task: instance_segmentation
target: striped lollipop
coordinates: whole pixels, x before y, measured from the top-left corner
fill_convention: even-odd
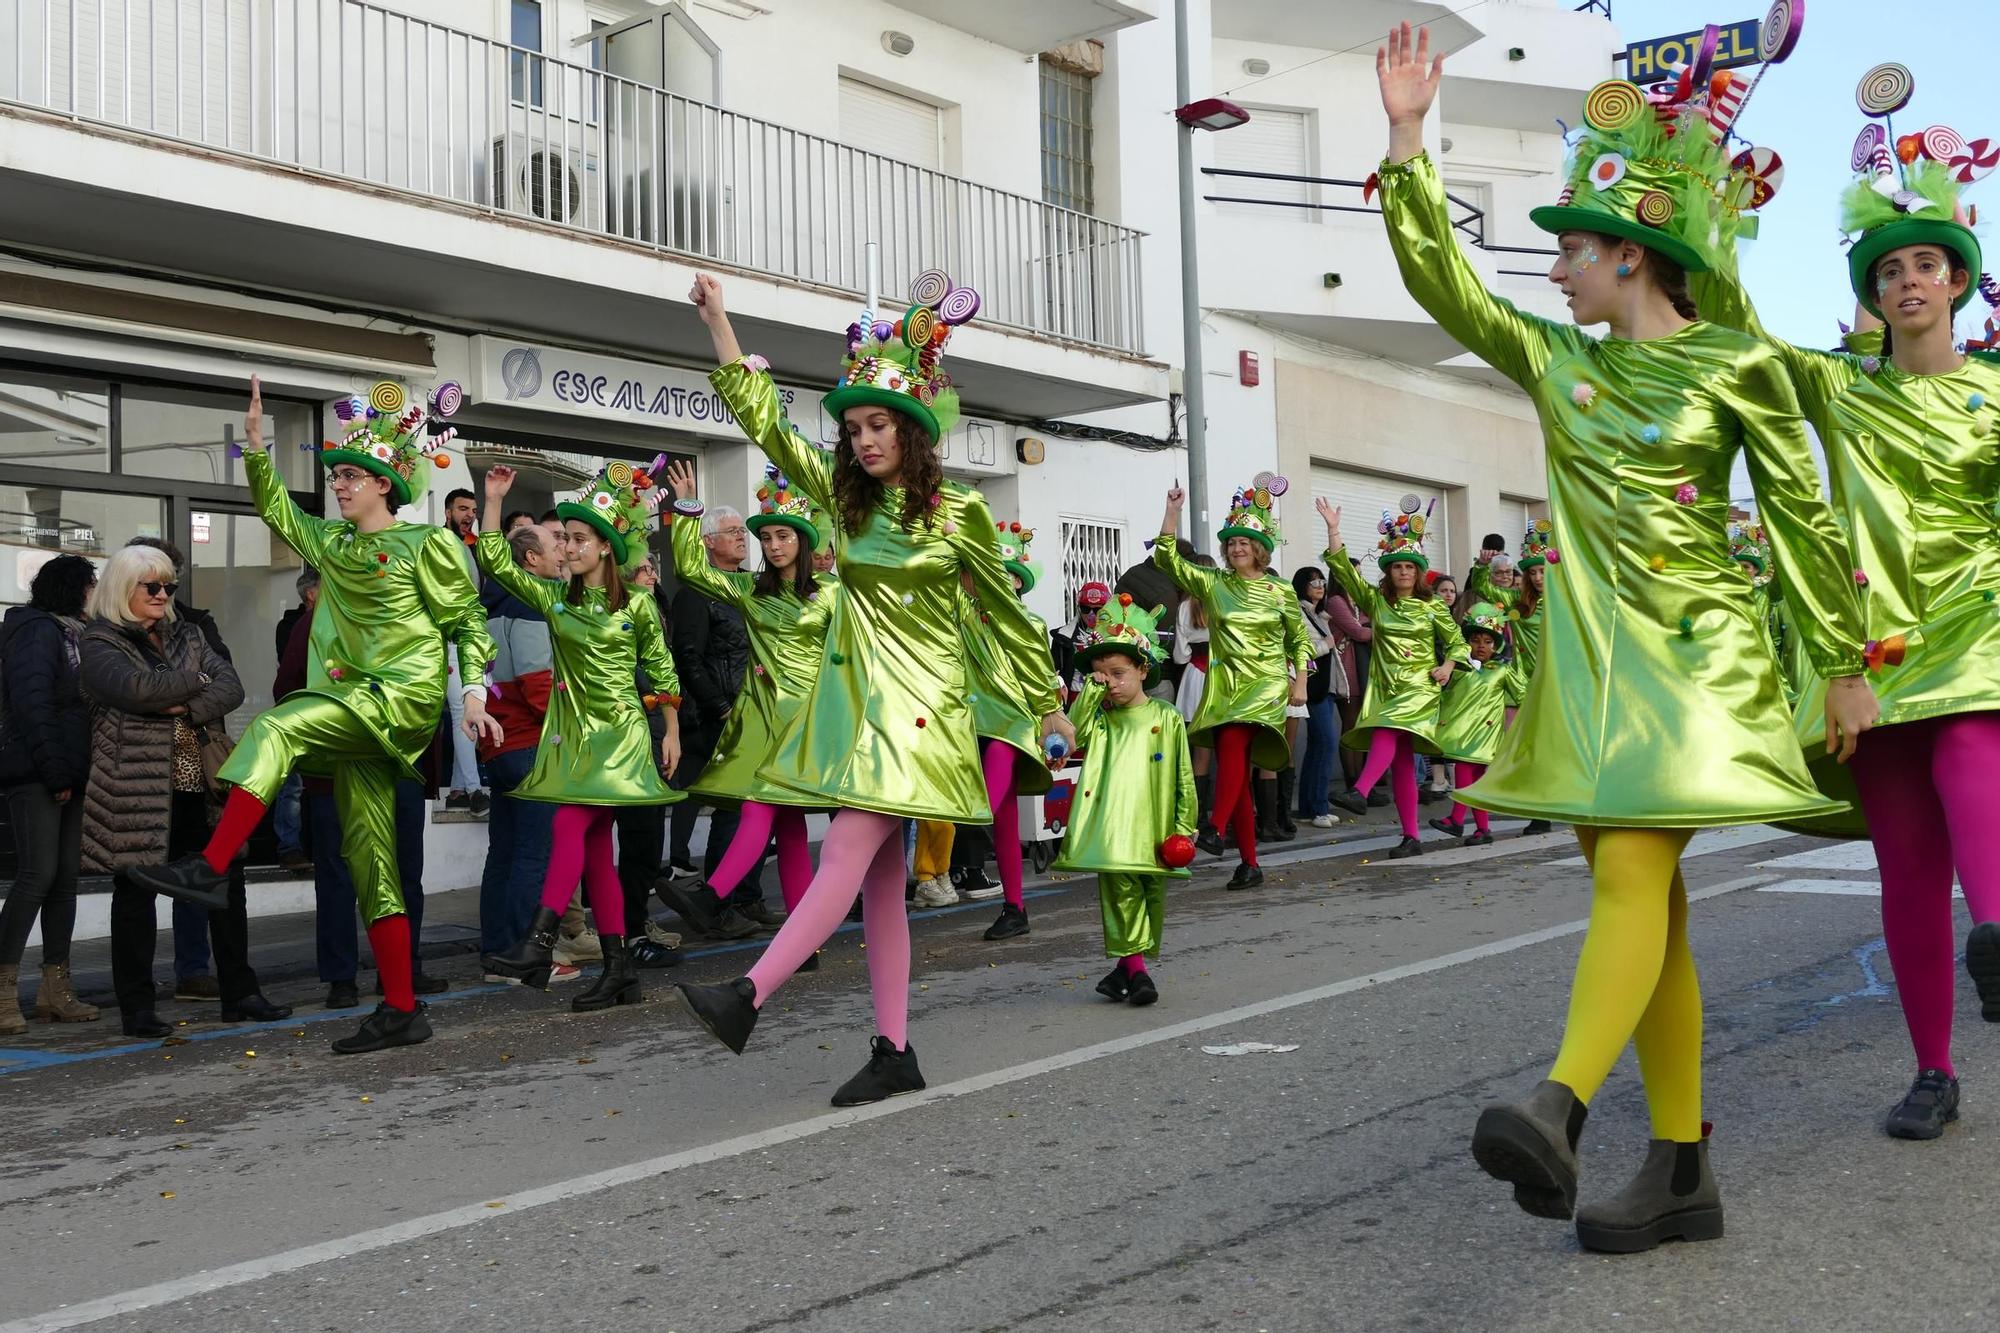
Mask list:
[[[1639,122],[1648,111],[1645,93],[1634,83],[1621,79],[1607,79],[1595,85],[1585,97],[1584,118],[1594,129],[1611,132],[1627,129]]]
[[[1952,159],[1965,153],[1967,144],[1962,135],[1953,128],[1942,125],[1934,125],[1922,131],[1920,138],[1922,149],[1925,156],[1938,163],[1949,163]]]
[[[1873,117],[1886,117],[1906,107],[1914,92],[1914,76],[1906,66],[1895,62],[1886,62],[1873,67],[1864,74],[1857,87],[1856,101],[1863,113]]]
[[[910,298],[913,304],[935,307],[953,290],[953,284],[942,269],[932,268],[921,272],[913,281],[910,288]]]
[[[1639,221],[1650,227],[1662,227],[1671,221],[1675,213],[1675,203],[1664,191],[1648,190],[1641,195],[1633,209]]]
[[[461,385],[454,381],[445,381],[437,386],[430,395],[429,399],[431,412],[437,417],[448,418],[456,414],[463,405],[464,392]]]
[[[1993,140],[1983,138],[1973,140],[1966,144],[1962,153],[1951,158],[1948,165],[1955,179],[1962,184],[1969,184],[1984,178],[2000,165],[2000,144]]]
[[[1858,173],[1869,169],[1876,150],[1886,145],[1886,135],[1882,126],[1871,121],[1865,125],[1856,137],[1851,155],[1851,169]]]
[[[951,326],[961,325],[971,320],[981,308],[981,298],[976,290],[968,286],[958,286],[949,291],[942,299],[937,308],[938,316],[944,324]]]
[[[1759,36],[1759,57],[1765,64],[1782,63],[1795,49],[1802,31],[1805,0],[1774,0],[1761,25]]]

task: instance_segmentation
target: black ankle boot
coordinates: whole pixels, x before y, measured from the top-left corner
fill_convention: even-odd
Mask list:
[[[1965,949],[1966,968],[1974,983],[1981,1002],[1983,1019],[1988,1022],[2000,1022],[2000,922],[1984,922],[1974,926],[1967,938]]]
[[[599,974],[585,990],[572,1000],[573,1012],[590,1012],[625,1004],[638,1004],[642,996],[636,964],[623,936],[600,935],[603,958]]]
[[[678,988],[686,1004],[707,1030],[736,1054],[741,1054],[758,1017],[755,985],[746,975],[728,983],[702,985],[680,984]]]
[[[1652,1139],[1647,1156],[1636,1177],[1612,1199],[1577,1209],[1576,1230],[1579,1243],[1587,1249],[1613,1253],[1635,1253],[1655,1248],[1664,1239],[1694,1241],[1720,1239],[1724,1233],[1724,1217],[1717,1184],[1709,1165],[1708,1140],[1689,1143]]]
[[[1296,769],[1288,767],[1278,772],[1275,779],[1277,792],[1276,824],[1283,840],[1291,840],[1297,836],[1296,811],[1297,798],[1296,785]]]
[[[1227,890],[1243,890],[1261,886],[1264,882],[1264,874],[1259,866],[1248,862],[1241,862],[1225,886]]]
[[[1280,840],[1275,814],[1276,794],[1274,781],[1267,778],[1253,779],[1253,805],[1255,813],[1255,834],[1260,843]]]
[[[207,910],[226,910],[228,903],[228,876],[215,874],[203,853],[191,853],[166,864],[137,867],[125,872],[132,883],[158,894]]]
[[[878,1035],[871,1042],[871,1057],[867,1066],[844,1084],[833,1095],[832,1104],[837,1107],[849,1107],[874,1103],[891,1097],[923,1090],[926,1085],[917,1064],[913,1046],[907,1045],[900,1051],[885,1037]]]
[[[1366,798],[1352,787],[1330,793],[1331,802],[1350,813],[1358,816],[1365,815],[1369,807]]]
[[[1225,851],[1225,845],[1219,833],[1211,825],[1203,824],[1199,828],[1195,841],[1200,850],[1212,856],[1222,856]]]
[[[487,973],[514,978],[531,987],[547,990],[552,966],[552,954],[557,938],[560,915],[544,907],[539,907],[532,920],[528,934],[512,948],[502,953],[482,955],[482,966]]]
[[[1488,1106],[1480,1113],[1472,1143],[1474,1159],[1492,1177],[1513,1184],[1516,1203],[1531,1215],[1556,1219],[1569,1219],[1574,1209],[1578,1170],[1575,1150],[1588,1110],[1567,1085],[1545,1079],[1520,1103]]]

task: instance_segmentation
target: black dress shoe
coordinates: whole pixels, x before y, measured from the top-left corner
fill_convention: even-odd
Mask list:
[[[1366,801],[1368,808],[1381,808],[1389,806],[1392,802],[1392,798],[1389,792],[1379,788],[1370,793]]]
[[[1195,840],[1197,848],[1211,856],[1221,856],[1224,852],[1225,846],[1220,834],[1211,826],[1203,825],[1198,832]]]
[[[1130,992],[1130,978],[1122,963],[1117,964],[1096,984],[1095,989],[1097,993],[1114,1002],[1125,1002]]]
[[[1156,1003],[1159,998],[1159,992],[1149,972],[1141,971],[1130,975],[1129,984],[1128,1003],[1134,1006],[1146,1006]]]
[[[864,1105],[923,1090],[926,1085],[918,1066],[913,1047],[908,1045],[900,1051],[885,1037],[878,1035],[872,1039],[870,1060],[864,1068],[839,1088],[831,1099],[836,1108]]]
[[[1523,829],[1520,836],[1525,837],[1546,834],[1552,831],[1551,821],[1536,819],[1528,822]]]
[[[1465,832],[1463,825],[1446,817],[1442,817],[1429,820],[1429,827],[1453,837],[1463,837]]]
[[[982,936],[985,941],[997,941],[1028,934],[1030,930],[1028,918],[1024,907],[1004,903],[998,917]]]
[[[228,877],[213,872],[203,854],[193,853],[163,865],[141,866],[125,872],[131,883],[148,890],[208,910],[222,910],[228,906]]]
[[[1265,878],[1260,866],[1241,861],[1225,887],[1229,890],[1243,890],[1263,885]]]
[[[160,1020],[155,1012],[150,1010],[125,1011],[121,1020],[122,1031],[127,1036],[145,1039],[165,1038],[173,1033],[172,1026]]]
[[[765,929],[774,931],[782,926],[788,918],[788,913],[781,908],[774,908],[759,899],[744,905],[726,904],[735,907],[742,917]]]
[[[728,983],[699,985],[679,984],[678,989],[690,1010],[709,1032],[735,1053],[741,1055],[758,1017],[755,985],[746,975]]]
[[[1419,796],[1419,803],[1425,805],[1438,803],[1449,798],[1450,794],[1449,790],[1426,786],[1420,789]]]
[[[1421,855],[1424,851],[1419,839],[1405,835],[1401,840],[1388,854],[1388,859],[1403,859]]]
[[[698,933],[727,940],[742,939],[759,933],[759,926],[732,906],[722,901],[709,885],[699,884],[685,887],[672,881],[654,886],[662,899]]]
[[[330,1043],[334,1054],[370,1053],[394,1047],[417,1044],[430,1039],[433,1033],[426,1015],[426,1006],[420,1002],[412,1012],[395,1009],[383,1003],[363,1020],[355,1033]]]
[[[1477,832],[1465,838],[1463,842],[1464,847],[1492,846],[1494,842],[1494,837],[1490,832]]]
[[[1946,1124],[1957,1119],[1960,1096],[1958,1080],[1938,1069],[1928,1069],[1920,1072],[1906,1096],[1890,1113],[1885,1124],[1885,1132],[1892,1137],[1925,1140],[1941,1137]]]
[[[354,981],[335,981],[329,984],[324,1007],[330,1009],[343,1009],[357,1007],[360,1002],[358,990]]]
[[[1331,793],[1329,798],[1332,803],[1355,815],[1365,815],[1368,808],[1368,801],[1360,794],[1351,788]]]
[[[219,1017],[225,1021],[271,1022],[285,1019],[293,1013],[293,1007],[274,1005],[259,993],[253,993],[232,1003],[223,1003]]]
[[[2000,1022],[2000,922],[1984,922],[1974,926],[1967,938],[1965,953],[1966,968],[1974,983],[1981,1002],[1983,1019],[1988,1022]]]

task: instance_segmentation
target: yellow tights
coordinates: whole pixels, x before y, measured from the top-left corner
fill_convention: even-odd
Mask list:
[[[1687,940],[1687,896],[1678,861],[1693,831],[1616,828],[1578,828],[1578,837],[1593,874],[1593,902],[1588,929],[1576,970],[1563,1042],[1549,1077],[1570,1087],[1582,1102],[1591,1102],[1629,1040],[1636,1045],[1655,1138],[1687,1143],[1701,1138],[1702,1007],[1699,982]]]

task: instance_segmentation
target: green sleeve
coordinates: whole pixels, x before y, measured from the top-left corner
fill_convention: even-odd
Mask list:
[[[321,563],[329,540],[328,531],[334,524],[304,513],[291,497],[265,450],[245,450],[244,455],[245,474],[257,512],[270,529],[297,552],[306,563],[316,566]]]
[[[1322,558],[1336,582],[1347,595],[1361,614],[1372,619],[1378,610],[1380,595],[1377,589],[1365,583],[1352,566],[1344,546],[1323,552]]]
[[[1221,577],[1219,571],[1190,563],[1182,558],[1179,551],[1177,533],[1160,533],[1153,544],[1153,559],[1156,566],[1166,573],[1182,593],[1205,601],[1217,580]]]
[[[1718,267],[1706,272],[1690,274],[1689,288],[1701,318],[1763,340],[1775,351],[1793,383],[1805,417],[1821,430],[1828,418],[1829,405],[1863,376],[1862,356],[1879,356],[1884,337],[1880,329],[1848,336],[1846,354],[1799,347],[1772,336],[1761,323],[1746,290],[1742,287],[1734,247],[1729,247]]]
[[[485,612],[464,559],[461,541],[443,529],[434,527],[419,554],[418,585],[433,623],[446,641],[457,648],[459,685],[481,684],[496,652],[487,631]]]
[[[1092,677],[1086,677],[1085,685],[1071,704],[1066,716],[1076,735],[1076,750],[1086,749],[1103,724],[1102,700],[1105,688]]]
[[[561,595],[562,584],[530,574],[514,560],[510,543],[501,533],[486,531],[479,534],[473,550],[475,561],[483,574],[506,592],[545,616],[549,614]]]
[[[710,381],[724,399],[745,436],[774,462],[792,484],[802,490],[816,505],[830,514],[837,513],[832,486],[832,455],[800,435],[785,414],[778,389],[767,371],[751,368],[740,358],[711,372]]]
[[[1440,602],[1434,599],[1429,603],[1433,609],[1435,638],[1446,659],[1462,667],[1472,660],[1469,649],[1457,620],[1453,613]]]
[[[1468,577],[1466,590],[1478,601],[1488,602],[1504,611],[1512,609],[1520,589],[1499,589],[1492,582],[1489,561],[1476,561]]]
[[[1288,661],[1301,677],[1306,673],[1313,660],[1311,639],[1297,598],[1286,587],[1280,603]]]
[[[1061,700],[1046,630],[1027,610],[1001,560],[992,517],[981,493],[969,488],[956,488],[960,515],[955,532],[946,533],[961,570],[971,577],[971,595],[989,619],[985,622],[1014,676],[1014,703],[1038,720],[1059,709]]]
[[[719,571],[711,565],[701,539],[699,518],[676,513],[670,524],[670,539],[675,571],[680,581],[713,600],[727,604],[748,615],[754,595],[755,576],[747,573]]]
[[[1777,354],[1766,346],[1756,346],[1746,357],[1738,375],[1711,384],[1713,390],[1741,424],[1746,463],[1779,575],[1793,604],[1814,666],[1827,678],[1861,674],[1866,623],[1850,550],[1823,491],[1792,382]]]
[[[1163,747],[1168,747],[1176,766],[1176,806],[1173,819],[1173,834],[1193,837],[1198,823],[1198,801],[1185,722],[1178,710],[1169,705],[1160,709]]]
[[[1505,673],[1502,679],[1501,686],[1507,706],[1518,707],[1525,701],[1527,681],[1517,664],[1510,664],[1502,669]]]
[[[1379,169],[1382,210],[1394,254],[1408,292],[1450,336],[1508,378],[1525,387],[1539,380],[1552,362],[1555,347],[1581,346],[1586,340],[1576,328],[1522,313],[1511,302],[1492,296],[1461,248],[1449,220],[1443,184],[1426,153],[1399,164],[1384,162]]]
[[[627,610],[633,620],[639,664],[656,692],[679,697],[683,692],[669,652],[655,595],[650,591],[636,591]]]

